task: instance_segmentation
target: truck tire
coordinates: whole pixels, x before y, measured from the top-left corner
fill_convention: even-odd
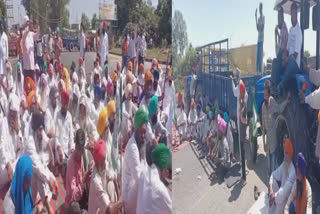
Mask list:
[[[250,119],[249,128],[249,137],[250,153],[250,159],[251,163],[255,164],[256,163],[257,155],[257,138],[253,136],[253,118]]]
[[[293,145],[294,152],[293,155],[293,162],[295,163],[296,156],[299,152],[303,153],[307,161],[307,163],[310,158],[310,154],[308,149],[307,149],[310,143],[308,139],[308,130],[309,128],[307,122],[307,114],[306,109],[300,102],[299,98],[295,95],[296,96],[291,96],[291,102],[287,106],[283,113],[277,116],[275,126],[277,139],[277,150],[276,148],[278,162],[279,166],[283,161],[283,145],[285,137],[289,137]]]

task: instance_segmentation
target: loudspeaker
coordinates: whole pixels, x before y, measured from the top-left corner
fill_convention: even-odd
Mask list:
[[[320,5],[319,0],[316,5],[313,7],[312,18],[313,30],[315,31],[320,30]]]
[[[304,1],[302,5],[301,4],[301,9],[302,13],[300,14],[303,14],[303,20],[302,18],[301,28],[305,30],[309,28],[309,23],[310,9],[310,5],[309,1]]]

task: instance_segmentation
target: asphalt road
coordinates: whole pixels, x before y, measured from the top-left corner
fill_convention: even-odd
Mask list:
[[[267,175],[265,171],[267,167],[266,157],[263,151],[262,143],[262,139],[259,139],[259,146],[257,161],[255,165],[250,164],[247,160],[247,184],[242,188],[239,182],[229,189],[224,181],[218,177],[210,180],[209,176],[213,171],[211,166],[198,159],[195,151],[197,147],[189,144],[179,151],[174,153],[173,158],[173,171],[177,168],[181,168],[181,173],[173,175],[173,214],[197,213],[201,214],[208,213],[223,214],[246,213],[254,203],[254,184],[258,187],[259,191],[267,191]],[[246,152],[246,159],[249,160],[249,148],[247,145]]]

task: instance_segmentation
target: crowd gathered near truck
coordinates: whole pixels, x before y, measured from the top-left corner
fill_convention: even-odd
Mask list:
[[[267,157],[267,167],[265,173],[269,181],[267,185],[268,189],[268,213],[312,213],[312,188],[308,179],[314,176],[319,184],[320,182],[319,170],[320,166],[320,130],[318,126],[320,122],[320,89],[316,88],[320,86],[319,52],[317,48],[317,63],[316,68],[311,68],[303,54],[303,31],[309,28],[309,15],[312,8],[313,30],[317,32],[317,46],[319,46],[319,31],[320,3],[316,1],[288,1],[276,0],[274,8],[277,12],[278,20],[275,30],[275,42],[276,56],[273,60],[271,75],[265,75],[262,68],[263,56],[264,25],[263,4],[259,4],[259,18],[255,12],[256,27],[258,34],[256,68],[256,76],[242,76],[241,68],[236,68],[233,73],[230,64],[229,43],[228,39],[208,44],[197,48],[197,64],[193,66],[192,75],[185,78],[185,91],[179,92],[176,111],[177,119],[176,125],[181,144],[184,140],[191,141],[200,147],[201,153],[199,158],[205,158],[221,171],[223,176],[227,174],[233,164],[239,161],[241,165],[241,184],[246,186],[246,156],[255,164],[257,156],[257,137],[262,136],[264,150]],[[290,14],[291,24],[285,22],[284,18],[285,14]],[[249,144],[249,155],[245,154],[244,144]],[[238,161],[235,155],[236,147],[240,154]],[[297,19],[300,11],[300,25]]]

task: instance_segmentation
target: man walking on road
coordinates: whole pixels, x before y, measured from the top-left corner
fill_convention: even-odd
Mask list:
[[[84,58],[82,59],[85,60],[85,55],[86,41],[85,32],[85,28],[82,22],[81,25],[81,33],[80,48],[80,57]]]
[[[258,32],[258,36],[257,53],[256,70],[258,74],[262,72],[262,68],[263,52],[264,31],[264,28],[265,18],[262,12],[263,7],[262,2],[260,2],[259,7],[260,16],[258,20],[257,17],[257,10],[256,8],[255,15],[256,25]]]
[[[9,52],[8,45],[8,39],[6,34],[4,31],[4,26],[3,21],[4,20],[0,19],[0,79],[2,79],[4,75],[5,77],[6,75],[6,65],[8,58],[8,50]]]
[[[138,65],[143,64],[144,66],[144,62],[146,53],[147,46],[144,33],[141,32],[140,35],[139,34],[137,41],[138,39],[138,45],[137,43],[138,49]]]
[[[245,85],[241,79],[240,78],[240,74],[241,72],[239,68],[236,68],[236,73],[237,87],[235,87],[233,80],[232,83],[232,87],[234,96],[237,98],[237,121],[239,137],[239,144],[240,150],[239,148],[240,153],[242,168],[242,177],[244,184],[243,182],[244,185],[246,180],[245,159],[245,154],[244,145],[246,136],[247,120],[247,106],[248,96]],[[232,80],[232,75],[231,78]]]
[[[108,59],[108,54],[109,50],[108,43],[108,35],[106,31],[107,29],[107,23],[105,20],[102,25],[101,41],[100,54],[100,59],[101,67],[104,67],[105,63]]]
[[[133,68],[133,74],[135,74],[135,70],[136,66],[135,68],[136,52],[136,43],[137,39],[136,38],[135,29],[133,29],[132,34],[132,36],[129,42],[129,51],[130,61],[132,62]]]

